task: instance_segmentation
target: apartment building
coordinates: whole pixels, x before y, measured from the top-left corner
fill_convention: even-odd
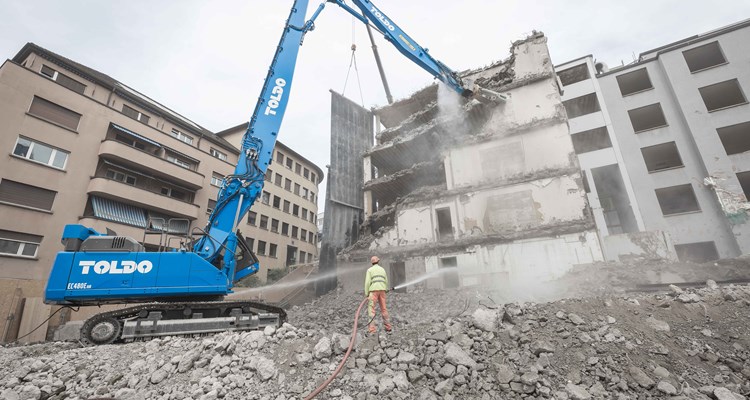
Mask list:
[[[671,247],[679,259],[686,261],[706,261],[748,253],[750,249],[750,227],[747,223],[750,193],[750,116],[746,92],[750,86],[750,56],[746,44],[750,38],[750,19],[641,53],[636,62],[610,69],[591,55],[556,66],[557,73],[564,90],[563,97],[579,162],[588,179],[588,196],[601,237],[633,232],[656,231],[667,233]]]
[[[278,140],[275,147],[273,161],[266,173],[263,193],[245,219],[246,231],[254,233],[246,240],[252,247],[264,268],[260,278],[264,280],[268,269],[282,269],[293,265],[314,263],[318,256],[318,186],[324,176],[323,171],[317,166]],[[239,147],[247,126],[247,122],[217,133],[217,136]]]
[[[35,326],[49,315],[50,309],[42,303],[44,285],[57,253],[63,249],[60,239],[65,224],[81,224],[103,232],[111,231],[142,241],[147,249],[179,248],[193,230],[205,227],[223,177],[233,172],[240,151],[233,144],[165,106],[109,76],[28,42],[12,59],[5,61],[0,68],[0,146],[6,154],[0,158],[0,317],[0,341],[7,341]],[[280,154],[290,154],[293,160],[304,163],[308,178],[294,179],[297,184],[306,181],[307,199],[295,202],[315,216],[316,184],[323,175],[300,156],[280,144]],[[304,229],[308,241],[313,241],[316,233],[314,221],[296,225]],[[248,225],[243,231],[249,237],[263,236],[266,230]],[[268,259],[264,259],[259,277],[265,281],[267,266],[278,267]],[[50,324],[56,324],[69,317],[61,312]],[[304,252],[314,254],[314,243]],[[266,195],[263,202],[272,202]]]

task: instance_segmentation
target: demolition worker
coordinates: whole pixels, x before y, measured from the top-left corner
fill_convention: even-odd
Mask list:
[[[386,272],[379,264],[380,260],[378,256],[371,256],[371,262],[372,266],[367,270],[366,274],[364,291],[369,300],[369,305],[368,309],[370,318],[370,322],[368,330],[370,334],[374,334],[376,330],[374,322],[375,310],[376,303],[379,304],[386,332],[391,334],[392,327],[389,321],[389,316],[386,305],[386,293],[388,286],[388,280]]]

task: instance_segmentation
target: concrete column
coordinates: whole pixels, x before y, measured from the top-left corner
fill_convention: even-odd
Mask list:
[[[372,191],[368,190],[365,190],[363,196],[364,194],[364,202],[363,206],[364,210],[364,219],[368,218],[373,212],[373,200]],[[370,156],[363,156],[363,183],[365,184],[373,179],[372,172],[372,162]]]

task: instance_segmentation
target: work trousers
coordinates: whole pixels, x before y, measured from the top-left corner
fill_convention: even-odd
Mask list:
[[[375,311],[375,307],[376,303],[379,304],[380,310],[382,315],[384,326],[386,331],[391,332],[392,327],[389,321],[389,316],[388,311],[386,305],[386,291],[381,290],[377,291],[371,291],[369,294],[369,305],[368,310],[369,316],[371,321],[369,325],[369,332],[374,333],[376,332],[376,329],[374,321]]]

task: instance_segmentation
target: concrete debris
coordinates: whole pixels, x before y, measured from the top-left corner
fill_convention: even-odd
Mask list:
[[[357,344],[344,370],[319,398],[352,399],[634,399],[638,398],[741,399],[750,389],[750,339],[747,328],[750,305],[750,286],[721,285],[683,290],[701,296],[701,303],[682,303],[670,294],[617,294],[545,303],[530,302],[501,304],[494,310],[479,304],[476,290],[428,290],[418,293],[391,293],[388,301],[396,334],[363,337]],[[334,291],[306,305],[288,310],[291,323],[273,332],[223,333],[205,337],[166,337],[145,341],[97,347],[82,347],[75,343],[54,342],[27,346],[0,347],[0,399],[85,399],[89,398],[146,399],[222,399],[245,398],[260,400],[301,399],[328,377],[339,362],[359,297]],[[476,316],[489,315],[511,314],[516,325],[494,322],[490,331],[478,326]],[[670,331],[653,329],[651,320]],[[736,301],[725,301],[725,293],[732,293]],[[658,306],[670,300],[669,309]],[[703,304],[708,308],[710,319],[706,318]]]

